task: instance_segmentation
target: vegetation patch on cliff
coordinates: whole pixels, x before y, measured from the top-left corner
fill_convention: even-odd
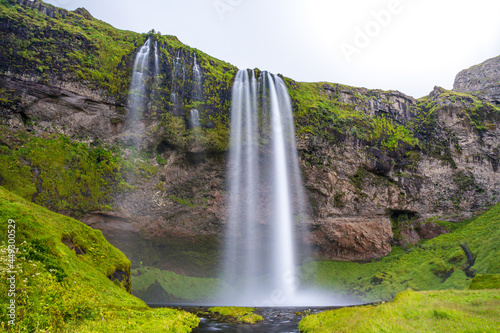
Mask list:
[[[100,145],[90,146],[86,144],[70,140],[66,135],[48,135],[44,137],[36,137],[26,132],[12,132],[7,128],[0,125],[2,129],[0,136],[0,185],[24,198],[56,211],[68,212],[74,215],[94,210],[111,210],[113,194],[122,191],[127,191],[133,188],[130,184],[126,183],[124,177],[130,174],[138,176],[147,176],[152,166],[141,164],[141,159],[133,162],[123,160],[110,149]]]
[[[372,116],[363,111],[357,110],[353,104],[345,103],[339,100],[339,96],[335,94],[326,94],[324,89],[325,83],[310,83],[298,82],[285,78],[289,93],[293,102],[295,118],[297,129],[297,135],[304,136],[308,135],[320,137],[328,142],[335,143],[336,138],[340,135],[350,135],[368,143],[379,146],[384,149],[395,151],[402,145],[414,146],[418,144],[418,140],[407,127],[395,123],[392,119],[378,116]],[[353,87],[341,86],[353,93],[358,98],[375,98],[375,96],[364,96],[356,93]]]

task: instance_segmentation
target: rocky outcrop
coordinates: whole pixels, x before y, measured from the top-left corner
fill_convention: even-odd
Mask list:
[[[346,218],[336,218],[322,219],[319,225],[316,225],[317,229],[312,235],[312,240],[315,245],[319,247],[319,252],[327,257],[337,260],[366,260],[386,256],[391,250],[392,232],[390,219],[386,218],[344,217]]]
[[[9,2],[16,4],[22,5],[22,6],[38,10],[40,12],[52,18],[56,17],[56,15],[58,15],[62,17],[66,17],[68,13],[68,11],[64,9],[58,8],[49,4],[47,4],[41,1],[35,0],[9,0]]]
[[[442,226],[439,225],[434,222],[431,221],[429,222],[421,225],[417,227],[418,235],[423,239],[431,239],[443,234],[449,233],[449,230],[448,230]]]
[[[11,76],[0,75],[0,87],[11,92],[21,102],[17,109],[11,110],[12,114],[10,121],[10,127],[22,127],[37,135],[55,133],[60,133],[84,142],[92,142],[99,140],[109,144],[116,143],[116,136],[124,130],[124,116],[125,110],[124,106],[110,103],[91,91],[62,81],[59,87],[40,83]]]
[[[351,106],[356,110],[362,111],[368,115],[375,116],[383,116],[392,119],[397,123],[404,124],[415,116],[417,101],[412,97],[406,95],[398,91],[391,91],[373,90],[365,88],[356,88],[338,84],[325,84],[321,87],[328,99],[335,99],[344,104]]]
[[[489,59],[482,63],[461,71],[456,77],[454,83],[453,90],[466,93],[471,93],[493,104],[500,105],[500,56],[490,59]]]

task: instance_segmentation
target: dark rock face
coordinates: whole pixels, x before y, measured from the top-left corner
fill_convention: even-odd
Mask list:
[[[132,289],[131,276],[130,271],[126,272],[121,270],[117,270],[110,275],[107,277],[112,281],[117,281],[122,284],[129,293],[132,293]]]
[[[500,57],[495,57],[477,65],[471,67],[471,68],[463,70],[456,76],[454,83],[453,90],[466,93],[471,93],[492,103],[500,106]]]
[[[81,141],[93,142],[97,139],[112,143],[123,129],[124,125],[124,108],[119,105],[109,103],[103,100],[96,94],[77,85],[62,82],[61,87],[53,86],[19,79],[12,77],[0,75],[0,87],[10,91],[17,96],[22,103],[16,112],[19,117],[11,117],[11,123],[21,121],[25,123],[30,120],[29,130],[38,133],[58,133],[77,138]]]

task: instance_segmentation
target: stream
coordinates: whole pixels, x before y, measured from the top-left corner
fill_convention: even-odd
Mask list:
[[[200,325],[192,331],[193,333],[214,332],[242,333],[251,332],[261,332],[270,333],[275,332],[284,333],[299,332],[298,325],[303,316],[305,316],[304,311],[311,314],[337,308],[339,307],[323,307],[319,308],[303,307],[266,307],[256,308],[255,313],[262,316],[265,320],[252,325],[248,324],[230,323],[219,320],[210,315],[204,314],[204,312],[208,312],[208,307],[201,306],[199,307],[186,307],[182,306],[177,308],[196,314],[200,319]]]

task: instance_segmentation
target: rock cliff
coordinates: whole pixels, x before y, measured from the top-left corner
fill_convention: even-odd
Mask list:
[[[225,191],[231,85],[237,68],[180,43],[175,37],[151,33],[143,35],[119,31],[93,18],[84,10],[69,12],[43,3],[18,0],[1,4],[0,25],[0,97],[2,134],[0,138],[0,184],[38,203],[81,220],[104,231],[105,235],[131,258],[133,265],[144,264],[195,276],[214,276],[217,266],[217,252],[224,232],[226,199]],[[386,255],[394,244],[404,246],[447,231],[432,221],[459,221],[474,215],[497,202],[500,189],[499,159],[500,113],[498,107],[499,83],[496,58],[458,74],[453,92],[437,87],[427,96],[418,100],[396,91],[372,90],[328,83],[300,83],[284,77],[293,103],[299,155],[310,209],[311,240],[318,253],[337,260],[366,260]],[[148,38],[154,38],[160,46],[161,77],[156,92],[148,91],[148,103],[141,125],[145,134],[140,140],[126,127],[127,97],[135,51]],[[202,71],[203,101],[192,100],[192,66],[195,53]],[[189,124],[189,112],[194,106],[200,111],[201,129],[192,129]],[[46,159],[42,162],[35,150],[50,146],[49,142],[61,142]],[[94,173],[104,168],[105,174],[97,180]],[[181,64],[180,76],[173,70]],[[174,92],[181,103],[171,100]],[[63,140],[59,136],[71,139],[72,145]]]
[[[500,56],[485,61],[468,69],[463,70],[456,76],[453,88],[453,90],[466,93],[470,93],[483,99],[491,103],[498,105],[500,104]]]

